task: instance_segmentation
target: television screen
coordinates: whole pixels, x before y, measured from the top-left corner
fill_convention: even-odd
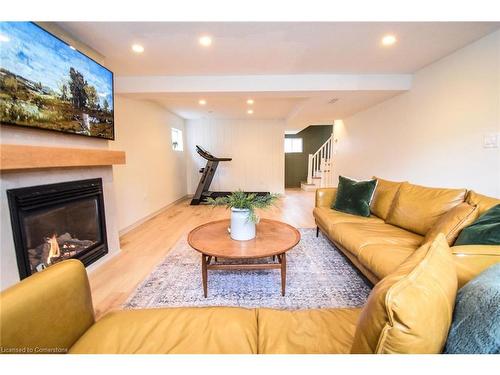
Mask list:
[[[114,140],[113,79],[112,72],[35,24],[30,22],[0,22],[0,124],[46,129]]]

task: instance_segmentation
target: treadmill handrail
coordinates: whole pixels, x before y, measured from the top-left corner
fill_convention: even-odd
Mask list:
[[[196,150],[199,155],[205,159],[209,161],[230,161],[233,159],[231,158],[218,158],[214,156],[207,151],[202,148],[201,146],[197,145],[196,146]]]

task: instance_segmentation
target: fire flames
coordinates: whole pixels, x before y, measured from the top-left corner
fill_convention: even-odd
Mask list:
[[[50,266],[52,259],[53,258],[59,258],[61,255],[59,245],[57,241],[57,237],[55,233],[52,237],[47,240],[47,242],[50,246],[48,255],[47,262]]]

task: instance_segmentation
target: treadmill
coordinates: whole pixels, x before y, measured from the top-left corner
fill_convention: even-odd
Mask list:
[[[214,199],[218,197],[224,197],[230,195],[232,192],[219,192],[209,191],[209,188],[215,174],[219,162],[229,161],[233,158],[219,158],[214,156],[209,152],[198,145],[196,145],[196,152],[207,161],[206,166],[198,171],[202,174],[197,189],[191,201],[190,205],[198,205],[205,202],[209,197]],[[269,192],[251,192],[258,195],[264,195],[269,194]]]

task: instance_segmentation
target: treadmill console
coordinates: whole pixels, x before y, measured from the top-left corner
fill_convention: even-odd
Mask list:
[[[233,159],[231,158],[218,158],[214,156],[209,152],[198,145],[196,145],[196,150],[199,155],[205,159],[209,161],[230,161]]]
[[[200,146],[198,145],[196,145],[196,150],[199,155],[208,160],[209,159],[213,158],[215,157],[206,150]]]

